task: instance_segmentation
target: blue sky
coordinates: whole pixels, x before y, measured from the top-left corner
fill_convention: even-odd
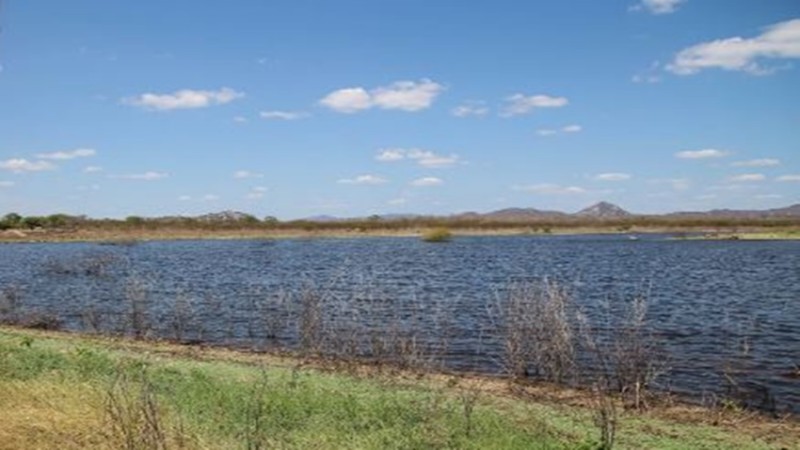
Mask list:
[[[442,214],[520,206],[573,211],[603,199],[640,213],[720,208],[768,208],[800,202],[800,2],[785,0],[675,0],[467,1],[446,0],[238,1],[4,0],[0,14],[0,213],[46,214],[60,212],[105,217],[202,213],[228,209],[289,219],[322,214],[344,216],[407,212]]]

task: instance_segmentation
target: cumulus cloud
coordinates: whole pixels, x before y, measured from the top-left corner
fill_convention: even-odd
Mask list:
[[[240,98],[244,97],[244,93],[238,92],[228,87],[224,87],[216,91],[183,89],[170,94],[161,94],[147,93],[134,97],[126,98],[122,100],[124,104],[135,106],[150,110],[166,111],[178,109],[190,109],[203,108],[215,105],[219,105],[228,103]]]
[[[235,172],[234,171],[233,177],[236,179],[262,178],[263,178],[263,174],[250,171],[246,170],[239,170]]]
[[[244,123],[248,122],[248,119],[246,117],[242,116],[235,116],[233,119],[234,122],[239,123]]]
[[[489,112],[489,108],[485,106],[484,102],[465,102],[465,103],[456,107],[451,110],[451,114],[456,117],[462,118],[469,117],[476,117],[485,116]]]
[[[427,79],[423,79],[418,82],[410,81],[400,81],[384,86],[368,90],[362,87],[351,87],[337,90],[330,93],[321,99],[319,103],[328,108],[341,113],[353,113],[373,108],[414,112],[429,108],[435,99],[444,89],[442,85]]]
[[[565,133],[576,133],[582,131],[582,126],[575,124],[571,124],[573,125],[569,125],[562,127],[561,131]]]
[[[558,108],[566,106],[569,102],[567,98],[563,97],[556,97],[542,94],[527,96],[521,93],[517,93],[506,98],[506,105],[501,114],[502,117],[510,117],[518,115],[527,114],[532,112],[536,109],[547,108]]]
[[[623,181],[631,179],[633,177],[629,174],[625,173],[602,173],[596,175],[592,178],[597,181]]]
[[[730,153],[727,151],[715,149],[702,149],[700,150],[690,150],[682,151],[675,153],[675,156],[680,159],[713,159],[727,157]]]
[[[379,176],[368,174],[360,175],[353,178],[347,178],[336,181],[341,184],[373,185],[383,184],[389,181]]]
[[[546,137],[548,136],[552,136],[558,134],[558,130],[552,129],[539,129],[535,132],[540,136]]]
[[[276,110],[274,111],[263,111],[259,114],[261,118],[267,119],[288,120],[286,121],[302,119],[308,117],[307,113],[303,112],[283,111]]]
[[[460,158],[457,154],[441,155],[431,151],[413,148],[409,149],[399,148],[380,149],[375,159],[381,162],[394,162],[404,160],[411,160],[416,162],[419,166],[427,168],[443,168],[450,167],[460,162]]]
[[[655,15],[670,14],[676,12],[679,5],[685,2],[687,0],[642,0],[638,3],[628,8],[633,11],[645,11]]]
[[[800,182],[800,174],[792,174],[790,175],[783,175],[776,178],[776,181],[781,182]]]
[[[129,180],[152,181],[163,179],[168,177],[170,175],[164,172],[152,171],[149,171],[142,173],[124,174],[111,176],[111,178],[124,179]]]
[[[776,166],[780,165],[780,161],[778,159],[768,158],[764,158],[762,159],[757,159],[742,161],[738,161],[731,163],[732,166],[737,167],[765,167]]]
[[[444,184],[444,182],[442,179],[435,177],[425,177],[413,180],[410,184],[415,187],[427,187],[438,186]]]
[[[558,184],[548,183],[542,183],[533,185],[517,186],[513,189],[540,195],[564,195],[583,194],[587,192],[587,190],[581,187],[575,186],[563,186]]]
[[[765,175],[758,173],[751,173],[747,174],[742,174],[733,176],[728,179],[732,182],[755,182],[762,181],[766,178]]]
[[[769,26],[762,34],[752,38],[733,37],[701,43],[687,48],[678,53],[666,69],[678,75],[693,75],[705,69],[717,68],[726,70],[741,71],[758,75],[764,75],[774,72],[776,68],[764,67],[761,62],[768,59],[793,59],[800,58],[800,19],[794,19]]]
[[[0,169],[10,171],[14,173],[35,172],[53,170],[57,167],[48,161],[32,161],[22,158],[13,158],[4,161],[0,161]]]
[[[95,155],[96,151],[94,149],[82,148],[69,151],[60,151],[49,153],[45,153],[37,154],[36,157],[40,159],[53,160],[67,160],[84,157],[90,157]]]

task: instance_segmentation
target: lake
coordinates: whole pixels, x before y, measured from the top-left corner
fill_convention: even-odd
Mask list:
[[[751,405],[770,410],[800,412],[800,381],[796,373],[800,359],[800,241],[732,241],[674,240],[665,235],[617,236],[569,236],[459,237],[446,244],[425,243],[415,238],[160,241],[121,245],[90,243],[37,243],[0,245],[0,287],[4,293],[6,319],[48,314],[68,330],[129,334],[136,320],[149,336],[256,349],[310,345],[306,338],[329,336],[328,345],[316,348],[326,354],[377,356],[376,340],[392,335],[418,360],[435,359],[448,369],[502,374],[504,345],[501,312],[514,284],[550,280],[565,288],[577,309],[589,317],[600,342],[618,328],[621,311],[637,296],[647,298],[647,338],[657,345],[661,373],[653,387],[702,402],[738,391]],[[591,359],[579,352],[576,363],[581,373],[593,372]]]

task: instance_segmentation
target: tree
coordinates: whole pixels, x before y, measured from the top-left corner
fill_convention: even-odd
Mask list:
[[[5,228],[18,228],[22,220],[22,216],[16,213],[12,212],[5,215],[1,221]]]

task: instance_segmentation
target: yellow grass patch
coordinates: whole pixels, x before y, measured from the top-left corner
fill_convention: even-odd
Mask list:
[[[111,448],[104,444],[107,440],[103,431],[103,397],[100,391],[88,385],[46,380],[0,381],[0,450],[25,449],[60,449]]]

